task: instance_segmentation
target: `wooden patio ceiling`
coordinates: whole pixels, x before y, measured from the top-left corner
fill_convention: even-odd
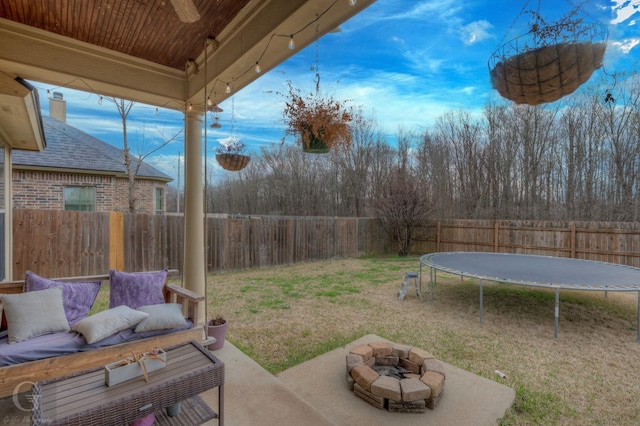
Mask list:
[[[348,0],[192,0],[200,18],[191,23],[181,21],[173,4],[191,2],[184,0],[0,0],[0,71],[13,78],[18,77],[174,109],[183,109],[187,102],[203,107],[206,87],[209,93],[215,92],[218,103],[228,96],[225,92],[226,83],[230,83],[235,93],[253,81],[261,75],[251,71],[259,58],[263,71],[272,69],[315,39],[315,25],[308,25],[318,19],[320,35],[331,31],[376,0],[358,0],[356,6],[350,6]],[[288,50],[287,43],[290,34],[295,34],[296,50]],[[207,64],[205,68],[205,45]]]

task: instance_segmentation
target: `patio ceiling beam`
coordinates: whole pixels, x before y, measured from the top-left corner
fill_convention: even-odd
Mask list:
[[[74,89],[128,99],[153,105],[177,109],[184,105],[184,74],[177,70],[66,37],[0,18],[0,70],[12,76],[19,76],[26,79]]]

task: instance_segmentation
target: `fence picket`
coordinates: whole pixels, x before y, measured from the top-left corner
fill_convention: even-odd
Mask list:
[[[488,221],[484,220],[471,221],[450,219],[438,221],[436,226],[431,226],[432,232],[427,238],[418,241],[412,250],[413,254],[423,254],[438,251],[490,251],[506,253],[523,253],[604,261],[632,266],[640,267],[640,223],[598,222],[511,221],[507,220]]]
[[[116,216],[116,224],[109,213],[14,209],[13,278],[22,278],[28,269],[47,277],[76,276],[108,273],[110,255],[123,257],[123,269],[129,271],[156,270],[166,268],[182,270],[184,259],[184,228],[182,215],[160,215],[124,214]],[[386,252],[389,246],[384,235],[373,218],[336,218],[266,216],[262,217],[207,217],[207,264],[210,271],[256,268],[338,257],[350,257]],[[122,245],[111,245],[110,226],[118,226],[122,236]],[[114,247],[123,252],[111,254]]]

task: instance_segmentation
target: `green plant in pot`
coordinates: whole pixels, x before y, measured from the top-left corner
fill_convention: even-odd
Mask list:
[[[285,96],[285,107],[283,113],[285,124],[287,125],[286,134],[294,136],[301,145],[304,151],[310,153],[326,153],[334,147],[341,149],[348,149],[352,140],[351,122],[353,121],[353,111],[346,105],[346,101],[339,100],[332,96],[324,95],[318,90],[314,93],[303,94],[301,90],[293,86],[291,82],[288,82],[288,90]]]
[[[228,320],[221,316],[217,316],[212,319],[208,321],[206,326],[207,336],[216,338],[216,342],[208,345],[208,350],[218,350],[223,348],[228,326]]]

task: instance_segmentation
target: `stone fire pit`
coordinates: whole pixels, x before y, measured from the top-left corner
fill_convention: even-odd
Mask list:
[[[346,357],[348,385],[355,395],[368,402],[378,408],[396,412],[425,412],[427,408],[434,409],[442,397],[446,377],[442,363],[424,350],[401,344],[386,342],[377,342],[353,348]]]

